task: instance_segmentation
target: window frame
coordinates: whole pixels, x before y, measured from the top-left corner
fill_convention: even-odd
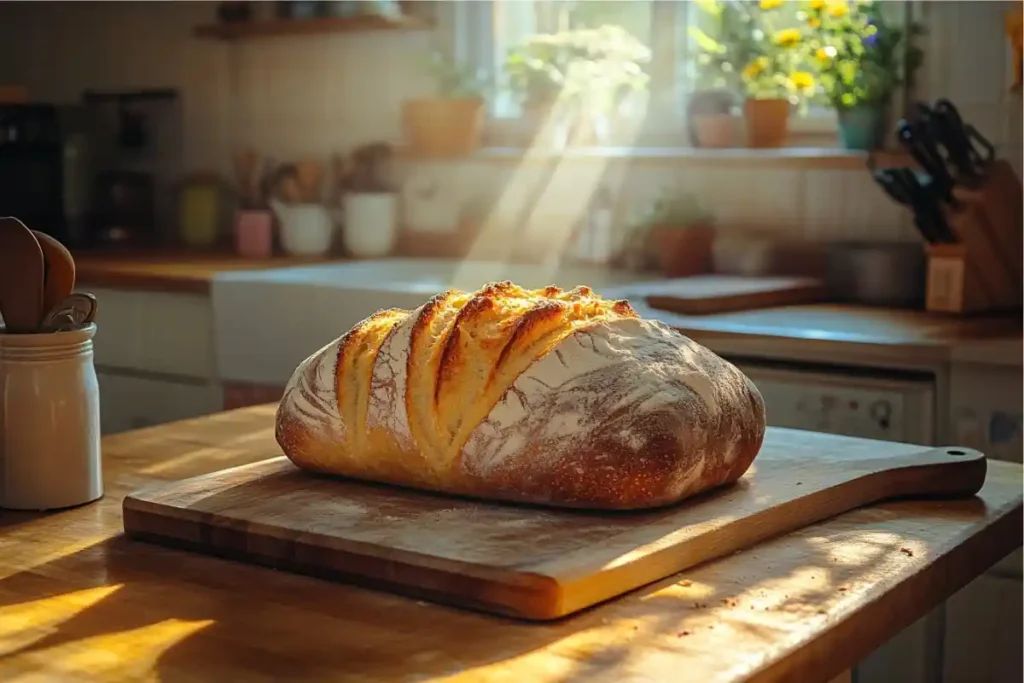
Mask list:
[[[652,53],[672,55],[669,59],[653,60],[651,66],[651,88],[646,124],[634,146],[690,147],[685,109],[686,94],[692,91],[692,85],[687,82],[680,57],[688,49],[688,27],[692,12],[701,11],[692,0],[642,0],[652,3]],[[453,57],[460,62],[482,67],[492,81],[500,68],[494,40],[494,0],[462,0],[447,4],[451,7],[450,28]],[[804,115],[794,112],[790,119],[791,144],[805,146],[809,143],[822,142],[823,147],[835,146],[838,129],[838,119],[835,110],[821,106]],[[520,146],[528,144],[535,132],[533,127],[524,117],[505,114],[496,115],[489,100],[486,128],[488,143],[492,146]],[[907,7],[893,19],[904,22],[909,15],[913,0],[884,4]],[[532,2],[532,0],[496,0],[500,2]],[[901,105],[901,98],[896,97],[893,106]]]

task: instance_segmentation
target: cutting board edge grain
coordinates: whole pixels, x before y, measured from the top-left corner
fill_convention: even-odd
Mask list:
[[[794,276],[755,276],[699,275],[630,287],[626,298],[642,299],[652,308],[682,315],[700,316],[774,307],[799,305],[824,302],[827,297],[827,288],[823,280],[817,278]]]
[[[534,621],[555,620],[632,591],[692,567],[848,511],[883,500],[912,496],[971,496],[979,491],[985,479],[986,463],[984,455],[972,449],[957,447],[929,448],[896,458],[874,460],[875,470],[865,468],[869,460],[850,462],[853,478],[816,490],[810,485],[805,493],[779,506],[761,509],[753,514],[678,543],[670,540],[638,547],[632,558],[613,566],[559,572],[548,561],[527,569],[501,567],[426,555],[412,550],[366,543],[362,541],[274,527],[265,523],[234,519],[226,515],[178,507],[160,501],[181,486],[212,483],[229,473],[263,467],[286,459],[276,458],[145,489],[127,495],[123,502],[124,527],[127,537],[324,578],[335,579],[455,606]],[[754,519],[765,523],[752,533],[744,531],[741,523]],[[428,495],[405,490],[401,495],[414,497]],[[811,498],[817,505],[805,506]]]
[[[561,617],[621,595],[623,591],[611,592],[601,587],[616,572],[632,572],[631,580],[640,588],[702,563],[712,561],[755,546],[760,543],[870,504],[908,497],[968,497],[977,494],[983,486],[987,470],[987,459],[979,452],[958,447],[928,448],[906,458],[918,460],[917,464],[900,462],[904,458],[894,459],[889,470],[867,472],[859,477],[787,502],[781,506],[763,509],[741,521],[754,523],[770,516],[782,515],[792,522],[787,525],[762,525],[763,532],[746,535],[729,534],[735,524],[731,523],[705,534],[685,540],[678,544],[652,549],[641,558],[644,566],[641,571],[637,571],[638,560],[609,568],[598,574],[559,577],[565,598]],[[717,535],[715,551],[695,553],[702,558],[698,563],[680,559],[692,545],[704,542],[712,533]],[[825,503],[809,514],[799,509],[819,500]],[[945,455],[950,450],[958,450],[965,454],[951,463]],[[930,461],[935,456],[943,458],[944,462]],[[721,536],[730,539],[723,544]],[[848,494],[846,498],[837,497],[844,493]],[[785,514],[791,511],[805,514]]]
[[[136,505],[132,505],[123,507],[125,534],[129,539],[212,556],[231,561],[247,562],[272,569],[290,571],[320,579],[341,581],[355,585],[481,612],[529,620],[552,620],[562,616],[562,612],[540,617],[529,616],[551,612],[547,605],[562,605],[561,586],[549,577],[534,575],[536,586],[503,584],[471,576],[459,575],[458,580],[465,588],[480,586],[479,594],[487,597],[478,600],[467,594],[452,595],[441,586],[451,580],[452,574],[423,564],[398,563],[370,555],[342,554],[345,559],[368,560],[358,571],[339,569],[336,562],[312,562],[302,559],[284,559],[255,548],[237,549],[248,539],[241,530],[223,529],[220,538],[231,541],[227,547],[191,539],[177,527],[168,528],[163,517]],[[292,549],[321,549],[301,542],[289,542]],[[415,572],[416,582],[404,580],[403,572]]]

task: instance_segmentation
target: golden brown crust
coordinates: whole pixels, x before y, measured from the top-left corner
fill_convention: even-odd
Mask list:
[[[297,367],[278,411],[277,436],[286,455],[306,469],[477,497],[585,508],[626,509],[665,505],[738,479],[748,469],[760,447],[765,427],[764,404],[755,386],[734,366],[666,326],[639,319],[626,301],[607,301],[583,286],[566,292],[554,287],[530,291],[502,281],[469,294],[452,290],[435,296],[416,311],[385,311],[364,321]]]

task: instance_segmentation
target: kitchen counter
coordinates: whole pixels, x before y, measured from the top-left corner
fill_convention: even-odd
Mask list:
[[[230,253],[174,251],[87,251],[74,251],[78,281],[92,286],[168,292],[208,293],[214,276],[224,272],[244,270],[259,270],[327,262],[342,259],[305,258],[277,256],[267,259],[246,259]]]
[[[789,358],[795,353],[808,360],[818,358],[841,364],[845,356],[857,356],[859,362],[871,361],[904,365],[909,358],[920,364],[966,360],[1021,367],[1024,347],[1021,315],[1001,314],[959,317],[912,310],[875,308],[840,304],[819,304],[780,307],[704,316],[686,316],[654,309],[639,301],[634,307],[641,316],[659,319],[718,352],[752,356]]]
[[[48,515],[3,512],[0,516],[0,620],[3,625],[0,680],[207,680],[254,681],[401,680],[437,677],[472,681],[666,680],[680,676],[698,681],[779,680],[824,681],[843,672],[883,641],[919,617],[1021,543],[1022,467],[990,461],[986,483],[977,497],[963,500],[888,503],[851,512],[703,566],[570,618],[549,624],[530,624],[443,607],[373,591],[126,540],[122,535],[120,502],[127,492],[156,481],[178,479],[280,455],[273,436],[273,406],[261,406],[107,437],[103,440],[106,498],[92,505]]]
[[[795,352],[811,360],[816,355],[835,363],[847,351],[866,361],[890,362],[902,366],[910,356],[921,363],[965,361],[1020,367],[1022,360],[1022,317],[1018,314],[980,315],[966,318],[916,311],[831,304],[804,305],[700,316],[685,316],[648,308],[642,301],[630,300],[641,315],[659,319],[720,352],[770,357],[774,348],[784,357]],[[257,270],[262,271],[329,262],[329,260],[280,257],[264,260],[248,260],[226,253],[219,254],[179,252],[84,252],[75,253],[79,281],[90,286],[168,292],[209,293],[215,276],[222,273]]]

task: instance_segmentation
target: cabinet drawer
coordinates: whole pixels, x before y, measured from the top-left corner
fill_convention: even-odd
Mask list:
[[[139,292],[115,289],[84,287],[92,291],[98,300],[97,329],[94,346],[96,365],[105,367],[176,375],[201,379],[212,379],[216,377],[214,354],[212,314],[209,298],[203,295],[154,292]]]
[[[218,412],[223,402],[222,391],[217,384],[199,384],[117,374],[106,372],[98,372],[100,395],[101,433],[110,434]]]
[[[1024,595],[1020,579],[1007,579],[983,575],[952,596],[947,603],[947,627],[945,643],[945,683],[1016,683],[1022,680],[1021,652],[1020,645],[1022,638],[1022,602]]]

